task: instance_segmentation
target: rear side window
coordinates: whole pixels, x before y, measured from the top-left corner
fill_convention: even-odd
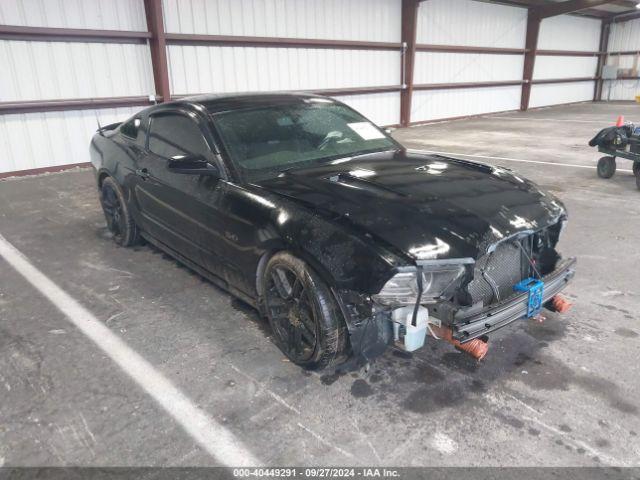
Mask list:
[[[132,139],[137,139],[140,127],[141,122],[140,118],[134,118],[123,124],[120,129],[120,132],[125,136]]]
[[[153,116],[151,120],[149,135],[149,150],[158,155],[167,158],[182,155],[199,155],[204,156],[209,152],[209,148],[200,129],[194,120],[184,115],[176,113],[165,114]]]

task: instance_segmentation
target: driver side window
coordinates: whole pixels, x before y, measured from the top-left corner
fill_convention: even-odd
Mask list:
[[[171,158],[175,156],[197,155],[206,157],[210,149],[200,129],[195,121],[185,115],[177,113],[166,113],[152,116],[149,133],[149,150],[158,155],[165,158]]]

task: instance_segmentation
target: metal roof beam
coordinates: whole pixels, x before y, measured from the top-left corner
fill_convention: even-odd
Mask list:
[[[614,3],[615,0],[567,0],[563,2],[556,3],[535,7],[530,10],[533,16],[537,18],[542,19],[564,14],[572,13],[588,9],[602,5]]]

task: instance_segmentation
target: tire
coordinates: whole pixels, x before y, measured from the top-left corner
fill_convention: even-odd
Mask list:
[[[127,247],[140,243],[140,239],[139,230],[132,217],[129,210],[121,188],[112,177],[106,177],[102,183],[100,191],[100,201],[106,220],[108,230],[112,233],[114,242],[120,246]]]
[[[640,161],[634,161],[632,169],[635,176],[638,177],[640,174]]]
[[[599,159],[597,166],[597,173],[600,178],[606,179],[610,178],[615,174],[616,168],[616,162],[614,157],[606,156]]]
[[[268,260],[261,282],[261,289],[264,294],[264,310],[271,326],[275,343],[292,362],[306,369],[319,370],[331,365],[335,365],[344,361],[347,348],[347,329],[341,312],[327,284],[302,260],[287,252],[279,252]]]
[[[636,174],[635,178],[636,180],[636,185],[639,191],[640,189],[640,174]]]

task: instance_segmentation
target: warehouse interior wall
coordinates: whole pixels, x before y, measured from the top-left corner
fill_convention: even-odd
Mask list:
[[[176,96],[209,92],[224,92],[341,89],[384,86],[399,86],[401,82],[401,51],[385,50],[297,48],[280,48],[249,46],[169,45],[168,53],[171,89]],[[347,40],[400,43],[401,2],[396,0],[281,0],[277,2],[269,0],[216,0],[205,2],[194,0],[163,0],[166,32],[171,33],[265,37],[309,38],[333,40]],[[380,93],[352,96],[335,96],[340,100],[360,109],[361,113],[380,125],[399,124],[399,91],[391,93]]]
[[[635,19],[629,21],[616,23],[612,24],[609,38],[608,51],[613,52],[618,52],[622,51],[635,53],[624,55],[608,55],[607,64],[626,69],[640,68],[640,19]],[[605,81],[603,87],[602,100],[618,100],[629,101],[634,100],[636,95],[640,95],[640,79],[619,79],[611,81]]]
[[[418,12],[417,43],[421,44],[500,48],[524,49],[527,18],[527,9],[502,5],[483,3],[470,0],[430,0],[420,4]],[[414,78],[414,84],[446,84],[476,82],[517,81],[523,78],[523,54],[505,54],[417,51]],[[415,89],[413,97],[411,119],[415,122],[519,109],[521,97],[521,85],[510,86],[455,88],[428,90]]]
[[[203,93],[292,90],[318,91],[329,94],[355,108],[380,126],[400,124],[401,94],[406,78],[406,52],[402,45],[402,0],[162,0],[163,19],[167,40],[166,51],[171,98]],[[132,32],[131,39],[66,39],[0,36],[0,61],[5,73],[0,76],[0,146],[5,153],[0,160],[0,174],[88,162],[88,143],[97,126],[122,121],[151,102],[149,96],[158,95],[152,62],[152,53],[144,0],[3,0],[0,4],[0,25],[124,32]],[[430,0],[419,3],[410,123],[416,123],[517,109],[521,107],[527,15],[527,8],[467,0]],[[601,20],[563,14],[542,20],[529,107],[593,100]],[[611,24],[609,51],[640,49],[640,19]],[[637,92],[638,80],[619,80],[603,86],[604,99],[611,84],[611,100],[632,100]],[[636,55],[609,55],[607,62],[630,68],[636,63]],[[51,102],[85,103],[81,106],[51,107]],[[283,45],[282,39],[303,39],[299,44]],[[14,108],[29,102],[30,108]]]
[[[562,15],[544,19],[541,24],[538,45],[538,50],[549,50],[573,52],[597,52],[599,48],[601,26],[602,20],[568,15]],[[597,56],[547,55],[540,55],[536,57],[533,79],[538,80],[565,78],[584,78],[596,76],[598,60]],[[530,108],[585,101],[592,101],[594,92],[595,80],[579,82],[544,84],[534,84],[531,91]]]
[[[123,97],[151,94],[155,91],[148,44],[134,44],[32,41],[0,39],[0,63],[3,67],[3,73],[0,77],[0,102],[39,101],[82,98]],[[11,114],[0,114],[0,147],[3,153],[0,162],[0,173],[35,169],[87,162],[89,141],[96,130],[98,118],[102,125],[124,120],[135,113],[140,107],[122,107],[88,110],[72,110]],[[0,3],[0,24],[40,27],[109,30],[147,31],[143,0],[105,0],[61,1],[35,0],[28,2],[17,0],[5,0]]]

